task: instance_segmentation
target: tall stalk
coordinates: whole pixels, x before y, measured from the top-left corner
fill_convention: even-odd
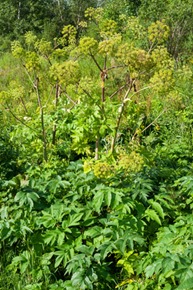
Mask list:
[[[40,95],[39,90],[39,80],[36,76],[36,80],[34,84],[34,88],[35,88],[38,101],[39,108],[40,112],[41,128],[42,132],[43,150],[43,157],[44,161],[48,162],[47,161],[48,159],[47,150],[47,146],[46,135],[44,119],[44,112],[42,104]]]
[[[127,101],[131,99],[128,99],[128,96],[131,91],[134,84],[134,80],[131,80],[128,90],[126,92],[122,102],[119,108],[118,114],[119,113],[116,124],[114,132],[114,135],[112,139],[111,145],[111,149],[110,151],[112,155],[114,151],[117,138],[118,131],[120,126],[120,124],[124,110],[125,106]]]
[[[44,119],[44,112],[43,108],[39,91],[39,79],[36,75],[35,81],[32,80],[32,78],[29,73],[24,63],[23,66],[28,77],[36,93],[39,107],[40,113],[41,127],[42,135],[42,139],[41,137],[43,144],[43,160],[47,162],[48,158],[47,150],[47,146],[46,133]]]
[[[60,87],[58,83],[56,85],[55,100],[55,111],[57,108],[58,102],[60,94]],[[57,127],[56,122],[54,122],[52,134],[52,144],[55,145],[56,143],[56,135]]]
[[[150,89],[151,88],[155,86],[156,85],[150,86],[148,86],[143,88],[139,90],[136,89],[135,79],[131,79],[130,82],[130,84],[128,89],[126,92],[122,102],[119,108],[117,121],[116,124],[114,132],[114,136],[113,136],[111,144],[111,148],[110,152],[112,155],[114,151],[117,138],[118,132],[120,125],[120,124],[124,110],[125,107],[127,102],[132,100],[134,96],[144,90]],[[157,117],[157,118],[142,131],[143,132],[157,120],[165,110]],[[128,98],[129,93],[131,92],[132,88],[134,89],[134,93]]]
[[[90,53],[90,55],[92,59],[96,65],[100,72],[101,84],[101,113],[102,117],[104,116],[105,112],[104,104],[105,102],[105,82],[107,78],[107,65],[106,67],[107,61],[107,56],[105,56],[104,61],[104,65],[102,69],[101,67],[92,53]],[[99,158],[99,152],[100,140],[100,136],[98,132],[96,139],[95,146],[95,160],[98,160]]]

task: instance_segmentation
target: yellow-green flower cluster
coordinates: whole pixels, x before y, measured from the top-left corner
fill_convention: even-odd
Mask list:
[[[169,27],[166,24],[164,20],[160,21],[159,20],[151,24],[148,28],[148,37],[151,43],[161,44],[165,42],[168,39],[170,30],[169,31]]]
[[[129,154],[128,154],[124,152],[120,154],[118,159],[118,163],[117,167],[120,169],[124,170],[127,174],[131,173],[135,173],[140,171],[142,168],[144,164],[144,160],[142,156],[138,153],[134,151],[133,151]]]
[[[87,36],[80,38],[79,47],[79,51],[84,54],[86,55],[92,53],[96,50],[98,44],[96,40],[95,39],[91,37],[85,37]]]
[[[106,178],[110,177],[112,173],[111,166],[106,162],[96,162],[93,166],[93,171],[95,176],[99,178]]]

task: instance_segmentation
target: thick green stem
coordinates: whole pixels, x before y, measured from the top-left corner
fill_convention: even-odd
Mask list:
[[[99,158],[99,144],[100,140],[98,135],[95,143],[95,160],[98,160]]]

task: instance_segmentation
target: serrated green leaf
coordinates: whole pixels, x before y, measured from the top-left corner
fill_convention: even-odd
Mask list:
[[[0,209],[1,219],[7,219],[8,217],[8,207],[7,206],[3,206],[1,210]]]
[[[24,200],[26,196],[26,193],[22,192],[24,191],[21,191],[17,192],[17,193],[14,199],[15,203],[16,202],[22,199],[23,199],[23,202],[24,204]]]
[[[29,192],[27,193],[27,197],[28,197],[34,201],[37,201],[39,199],[39,195],[35,192]]]
[[[164,219],[165,215],[163,209],[159,203],[155,201],[151,200],[149,202],[154,210],[158,213],[161,218]]]
[[[42,256],[41,260],[41,264],[43,265],[47,265],[50,264],[50,259],[53,257],[54,253],[55,252],[48,252],[50,253],[46,253]]]
[[[72,279],[72,284],[75,286],[79,286],[79,288],[82,283],[83,283],[84,279],[84,271],[86,270],[82,269],[79,269],[79,270],[75,272],[72,276],[71,281]]]
[[[160,259],[158,260],[152,264],[146,267],[145,272],[146,277],[148,278],[152,277],[154,273],[157,274],[158,274],[162,266],[162,259]]]
[[[64,255],[60,255],[59,257],[58,255],[55,261],[54,267],[57,268],[62,262],[64,258]]]
[[[108,241],[108,242],[103,243],[99,248],[101,256],[101,259],[105,259],[106,257],[109,253],[112,253],[112,250],[115,249],[116,249],[116,248],[112,242]]]
[[[47,231],[43,238],[45,243],[45,244],[49,245],[47,244],[53,245],[55,242],[57,238],[58,233],[54,230],[50,230],[52,231]]]
[[[190,278],[186,280],[181,283],[180,284],[176,289],[177,290],[189,290],[193,289],[193,277]]]
[[[95,226],[89,229],[84,232],[84,238],[85,238],[89,237],[94,238],[100,235],[101,235],[102,229],[102,228],[98,226]]]
[[[43,211],[42,214],[43,212],[43,216],[41,217],[36,220],[36,224],[39,226],[42,225],[47,228],[50,228],[55,226],[57,222],[49,213]]]
[[[169,284],[166,284],[164,288],[162,289],[165,290],[171,290],[172,288],[173,287]]]
[[[67,223],[69,228],[70,227],[79,225],[79,221],[80,221],[83,215],[83,213],[75,213],[77,214],[70,215],[69,221]]]
[[[3,241],[11,236],[13,230],[11,228],[4,226],[1,230],[1,241]]]
[[[95,195],[93,201],[93,206],[97,213],[98,212],[99,214],[104,198],[104,192],[100,191],[98,191]]]
[[[126,244],[127,240],[125,239],[121,239],[123,238],[119,239],[119,240],[115,242],[115,245],[118,251],[120,251],[123,255],[124,253],[126,248]]]
[[[21,270],[22,275],[24,272],[25,272],[29,265],[29,264],[28,260],[27,262],[21,264],[20,268]]]
[[[105,194],[105,198],[106,204],[109,208],[110,207],[112,198],[112,193],[109,191],[108,190]]]
[[[60,232],[58,235],[57,243],[59,246],[63,244],[65,236],[65,233],[64,232]]]
[[[89,256],[89,255],[92,256],[95,248],[94,246],[89,246],[91,247],[84,245],[82,245],[76,248],[76,250],[80,252]]]
[[[148,208],[145,212],[145,215],[150,219],[157,222],[160,226],[161,225],[161,221],[158,215],[155,210],[149,209]]]

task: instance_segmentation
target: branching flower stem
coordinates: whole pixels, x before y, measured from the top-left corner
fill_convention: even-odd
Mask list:
[[[121,119],[123,114],[126,103],[126,102],[131,99],[128,99],[129,92],[130,93],[133,86],[133,82],[132,81],[127,91],[126,92],[122,102],[119,108],[119,114],[117,119],[116,126],[114,131],[114,135],[112,139],[111,148],[110,153],[113,154],[115,147],[117,136],[118,131],[120,124]]]
[[[43,160],[47,162],[48,158],[47,149],[47,144],[46,135],[44,119],[44,112],[43,108],[39,91],[39,80],[37,76],[36,77],[35,81],[33,81],[25,65],[22,66],[25,68],[26,75],[27,74],[30,81],[36,93],[39,107],[40,112],[41,128],[42,132],[43,150]]]
[[[24,122],[24,121],[14,114],[14,113],[11,109],[7,102],[6,103],[7,108],[5,108],[5,105],[4,108],[6,110],[8,109],[9,112],[15,119],[16,120],[26,127],[28,128],[36,134],[36,137],[42,141],[41,137],[40,139],[36,131],[31,127]]]
[[[57,111],[58,102],[60,94],[60,86],[57,82],[56,86],[55,97],[55,108]],[[56,135],[57,127],[56,122],[54,122],[52,134],[52,144],[55,145],[56,143]]]
[[[120,124],[124,110],[125,106],[127,102],[132,100],[133,96],[134,96],[140,92],[144,90],[152,88],[154,86],[148,86],[141,89],[136,92],[134,92],[128,99],[128,96],[132,89],[135,83],[135,79],[132,79],[132,80],[128,89],[126,92],[122,102],[119,108],[119,113],[116,124],[114,132],[114,135],[112,139],[111,148],[110,152],[112,155],[114,151],[117,138],[117,136]],[[144,130],[145,131],[146,127]]]

